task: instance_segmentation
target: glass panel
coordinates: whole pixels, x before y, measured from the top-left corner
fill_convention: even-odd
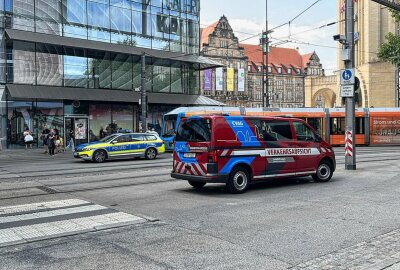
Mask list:
[[[133,105],[113,105],[112,110],[112,115],[113,123],[115,126],[118,132],[132,132],[133,128]]]
[[[315,140],[315,136],[311,129],[304,124],[302,123],[297,122],[293,122],[293,123],[297,138],[298,141],[313,141]]]
[[[170,91],[170,85],[171,73],[170,62],[166,60],[159,60],[154,63],[153,68],[153,92],[158,92],[169,93]]]
[[[112,88],[115,89],[125,89],[129,90],[132,89],[132,59],[130,56],[126,55],[118,54],[114,54],[112,58]]]
[[[293,138],[292,132],[291,130],[290,123],[287,121],[262,121],[262,128],[263,140],[266,141],[288,140],[292,140]]]
[[[27,84],[36,84],[35,79],[35,52],[34,44],[24,42],[14,41],[14,47],[12,53],[13,69],[14,79],[14,83]]]
[[[61,137],[63,138],[64,133],[63,110],[63,102],[37,102],[36,106],[35,115],[35,119],[34,132],[33,132],[39,141],[39,145],[44,145],[40,137],[41,133],[46,127],[50,129],[56,129]]]
[[[97,52],[97,53],[88,51],[88,62],[89,84],[89,88],[111,88],[111,70],[109,53],[101,52]]]
[[[106,41],[110,41],[110,35],[109,30],[110,26],[109,7],[108,5],[100,3],[88,1],[87,3],[88,17],[88,24],[89,28],[88,33],[88,38],[93,40]]]
[[[13,25],[13,29],[16,29],[28,31],[34,31],[34,0],[14,0],[13,5]]]
[[[105,137],[109,134],[111,134],[109,130],[109,126],[111,123],[111,105],[109,104],[92,104],[89,106],[90,118],[90,129],[89,131],[90,141],[94,141]]]
[[[194,95],[199,94],[200,90],[200,85],[199,87],[200,81],[199,83],[200,77],[200,71],[194,69],[193,66],[192,66],[189,71],[189,81],[190,85],[189,86],[189,94],[190,94]]]
[[[88,76],[87,58],[83,57],[71,56],[65,55],[64,58],[64,85],[66,86],[87,88]]]
[[[61,6],[61,0],[36,0],[36,8],[35,12],[36,24],[36,31],[43,33],[59,35],[61,34],[61,23],[62,19]]]
[[[183,84],[182,77],[182,71],[181,64],[178,62],[176,62],[172,64],[171,71],[171,92],[174,93],[183,93],[183,87],[182,82]]]
[[[70,37],[83,38],[87,39],[87,30],[86,26],[87,22],[87,17],[86,0],[64,0],[64,35]]]
[[[133,60],[133,89],[140,88],[141,86],[141,58],[139,57],[134,57]]]
[[[13,145],[14,147],[17,146],[23,147],[25,143],[24,142],[23,132],[27,127],[29,130],[33,130],[33,103],[30,101],[8,101],[8,116],[9,124],[8,137],[9,143]]]
[[[42,45],[38,44],[37,47],[36,59],[37,73],[37,85],[47,85],[62,86],[63,72],[63,55],[59,55],[63,52],[61,48],[49,45]]]

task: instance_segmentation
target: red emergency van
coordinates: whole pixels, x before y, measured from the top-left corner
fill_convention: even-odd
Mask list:
[[[173,169],[171,174],[172,178],[187,180],[194,188],[201,188],[207,183],[226,183],[228,191],[232,193],[244,193],[251,182],[282,177],[312,176],[316,182],[326,182],[330,180],[336,167],[335,155],[331,146],[321,138],[313,128],[304,121],[299,119],[275,117],[257,117],[235,116],[212,115],[210,116],[194,116],[182,119],[176,133],[173,157]]]

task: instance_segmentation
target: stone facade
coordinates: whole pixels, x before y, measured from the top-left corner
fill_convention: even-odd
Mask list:
[[[378,58],[377,53],[380,45],[385,41],[385,37],[388,32],[397,33],[398,27],[389,13],[388,9],[370,0],[360,0],[355,2],[355,12],[356,16],[355,27],[355,32],[358,33],[358,38],[355,43],[355,57],[356,75],[360,80],[359,106],[366,107],[398,107],[398,96],[396,78],[397,69],[392,65],[382,61]],[[345,34],[345,27],[345,13],[343,9],[344,0],[337,0],[337,19],[342,22],[338,24],[338,34]],[[338,66],[340,70],[344,67],[340,54],[338,54]]]
[[[242,47],[239,44],[238,38],[235,35],[226,17],[222,16],[218,22],[213,24],[208,27],[201,30],[201,54],[224,65],[222,78],[223,82],[222,89],[218,91],[216,86],[217,82],[217,70],[213,68],[211,78],[211,90],[205,90],[204,83],[204,71],[201,72],[201,91],[202,95],[207,96],[224,103],[229,106],[251,106],[253,98],[252,93],[248,91],[247,82],[247,58]],[[233,91],[228,89],[227,75],[228,69],[234,69]],[[244,89],[238,89],[239,74],[239,70],[244,70]]]

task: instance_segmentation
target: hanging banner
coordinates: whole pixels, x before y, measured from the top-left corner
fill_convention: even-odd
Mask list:
[[[221,91],[223,90],[224,79],[223,78],[223,68],[217,68],[216,71],[216,90]]]
[[[245,70],[240,68],[239,70],[238,68],[238,91],[240,92],[244,92],[245,88]]]
[[[234,91],[234,69],[232,68],[227,68],[227,91]]]
[[[204,70],[204,76],[203,80],[204,78],[203,85],[203,90],[207,91],[211,91],[212,89],[212,71],[211,69],[208,69]]]

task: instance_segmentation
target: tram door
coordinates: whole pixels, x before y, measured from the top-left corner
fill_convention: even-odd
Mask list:
[[[89,121],[87,117],[65,117],[65,143],[67,146],[71,139],[71,137],[74,141],[75,146],[80,144],[89,143],[88,128]]]

